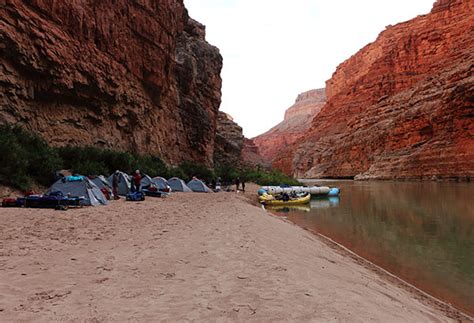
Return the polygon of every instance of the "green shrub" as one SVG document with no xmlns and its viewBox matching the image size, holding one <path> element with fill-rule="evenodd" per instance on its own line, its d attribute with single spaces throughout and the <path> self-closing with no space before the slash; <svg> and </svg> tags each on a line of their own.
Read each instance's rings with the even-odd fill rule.
<svg viewBox="0 0 474 323">
<path fill-rule="evenodd" d="M 138 168 L 144 174 L 152 176 L 167 176 L 168 169 L 165 163 L 157 156 L 133 154 L 128 152 L 115 151 L 108 149 L 104 149 L 93 147 L 76 147 L 68 146 L 66 147 L 58 148 L 58 152 L 63 161 L 63 168 L 70 169 L 75 173 L 87 175 L 96 175 L 103 174 L 108 175 L 112 173 L 116 170 L 120 170 L 130 174 Z"/>
<path fill-rule="evenodd" d="M 18 126 L 0 125 L 0 145 L 2 152 L 0 155 L 0 182 L 24 190 L 28 190 L 34 182 L 44 185 L 50 185 L 53 179 L 52 173 L 61 166 L 61 161 L 55 150 L 50 147 L 43 139 L 36 135 L 29 132 Z"/>
<path fill-rule="evenodd" d="M 224 182 L 231 183 L 238 177 L 242 180 L 246 182 L 254 182 L 261 186 L 270 185 L 278 185 L 282 184 L 293 185 L 299 185 L 300 183 L 295 179 L 284 174 L 279 171 L 275 170 L 270 171 L 262 169 L 258 167 L 247 167 L 239 169 L 230 165 L 223 165 L 223 166 L 216 168 L 216 175 L 220 177 Z"/>
<path fill-rule="evenodd" d="M 181 178 L 188 182 L 193 176 L 194 176 L 206 182 L 208 182 L 212 181 L 215 177 L 215 175 L 213 171 L 205 166 L 205 165 L 188 161 L 185 161 L 179 165 L 179 168 L 184 176 Z"/>
<path fill-rule="evenodd" d="M 183 179 L 185 179 L 187 176 L 184 172 L 180 167 L 173 167 L 169 170 L 168 175 L 168 179 L 172 177 L 177 177 Z"/>
<path fill-rule="evenodd" d="M 164 162 L 160 158 L 156 156 L 147 155 L 143 156 L 139 155 L 133 155 L 134 159 L 132 163 L 133 168 L 132 171 L 138 169 L 144 174 L 146 174 L 152 177 L 158 176 L 167 177 L 169 172 L 168 168 Z"/>
</svg>

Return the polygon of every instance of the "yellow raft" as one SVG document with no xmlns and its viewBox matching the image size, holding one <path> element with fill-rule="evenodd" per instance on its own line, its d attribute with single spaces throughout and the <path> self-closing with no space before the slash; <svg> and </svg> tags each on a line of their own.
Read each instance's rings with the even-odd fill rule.
<svg viewBox="0 0 474 323">
<path fill-rule="evenodd" d="M 276 199 L 273 195 L 267 194 L 266 193 L 260 196 L 259 197 L 259 202 L 265 205 L 279 206 L 283 206 L 296 205 L 309 203 L 311 199 L 311 195 L 310 194 L 304 195 L 306 196 L 291 199 L 287 201 Z"/>
</svg>

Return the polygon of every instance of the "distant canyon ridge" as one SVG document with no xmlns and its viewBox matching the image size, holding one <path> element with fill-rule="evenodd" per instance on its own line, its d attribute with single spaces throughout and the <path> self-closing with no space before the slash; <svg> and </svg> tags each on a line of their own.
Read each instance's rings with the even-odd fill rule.
<svg viewBox="0 0 474 323">
<path fill-rule="evenodd" d="M 319 113 L 326 102 L 326 98 L 325 89 L 315 89 L 299 94 L 293 106 L 286 110 L 283 121 L 268 131 L 252 139 L 253 143 L 258 148 L 258 154 L 262 157 L 266 164 L 270 164 L 280 151 L 284 150 L 287 146 L 296 144 L 306 135 L 310 128 L 313 118 Z"/>
<path fill-rule="evenodd" d="M 474 2 L 469 0 L 437 0 L 430 13 L 396 25 L 387 27 L 374 42 L 366 46 L 339 66 L 331 79 L 326 82 L 327 102 L 320 108 L 317 103 L 310 104 L 315 115 L 309 125 L 301 120 L 289 121 L 293 107 L 289 109 L 283 122 L 266 133 L 253 139 L 260 154 L 275 167 L 295 177 L 312 178 L 399 179 L 453 179 L 470 180 L 474 175 Z"/>
<path fill-rule="evenodd" d="M 474 3 L 470 0 L 437 0 L 430 13 L 387 28 L 375 40 L 340 65 L 324 88 L 301 93 L 285 115 L 284 121 L 264 134 L 252 139 L 244 138 L 241 127 L 227 114 L 220 111 L 222 58 L 218 49 L 205 40 L 205 26 L 189 17 L 182 0 L 161 1 L 105 0 L 99 3 L 46 0 L 5 0 L 0 9 L 0 123 L 18 124 L 38 134 L 54 146 L 85 145 L 159 155 L 168 164 L 175 165 L 187 159 L 207 166 L 249 164 L 278 168 L 291 176 L 312 178 L 401 179 L 470 179 L 474 177 L 474 27 Z"/>
</svg>

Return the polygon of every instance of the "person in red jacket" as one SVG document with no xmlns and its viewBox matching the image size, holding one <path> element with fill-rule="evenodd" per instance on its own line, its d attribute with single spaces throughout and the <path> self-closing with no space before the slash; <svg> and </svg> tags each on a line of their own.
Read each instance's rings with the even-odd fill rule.
<svg viewBox="0 0 474 323">
<path fill-rule="evenodd" d="M 132 191 L 140 192 L 141 180 L 141 174 L 139 170 L 136 170 L 132 180 Z"/>
</svg>

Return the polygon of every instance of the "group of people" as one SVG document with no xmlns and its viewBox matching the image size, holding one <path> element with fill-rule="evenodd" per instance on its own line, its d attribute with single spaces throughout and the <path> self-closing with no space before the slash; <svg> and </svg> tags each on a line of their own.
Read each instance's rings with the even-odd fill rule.
<svg viewBox="0 0 474 323">
<path fill-rule="evenodd" d="M 130 191 L 133 192 L 139 192 L 141 189 L 141 182 L 142 176 L 140 170 L 136 170 L 132 178 L 131 179 Z M 120 199 L 120 198 L 118 194 L 118 187 L 120 179 L 120 171 L 116 170 L 113 176 L 112 185 L 112 192 L 115 200 Z"/>
</svg>

